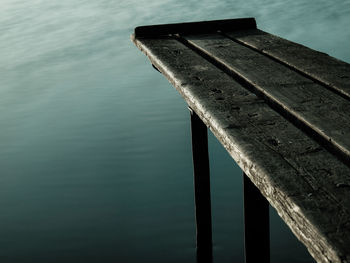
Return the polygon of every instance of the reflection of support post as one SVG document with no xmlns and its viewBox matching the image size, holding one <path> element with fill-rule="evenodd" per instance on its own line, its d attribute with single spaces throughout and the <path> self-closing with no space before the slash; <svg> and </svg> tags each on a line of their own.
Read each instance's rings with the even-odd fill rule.
<svg viewBox="0 0 350 263">
<path fill-rule="evenodd" d="M 243 173 L 244 195 L 244 209 L 245 243 L 245 262 L 248 263 L 256 262 L 263 263 L 268 263 L 270 260 L 270 250 L 269 217 L 269 203 L 254 184 L 250 180 L 245 173 Z"/>
<path fill-rule="evenodd" d="M 190 109 L 191 115 L 192 146 L 194 174 L 195 202 L 196 226 L 197 262 L 212 262 L 212 240 L 211 211 L 210 188 L 209 163 L 208 148 L 207 127 L 193 110 Z"/>
</svg>

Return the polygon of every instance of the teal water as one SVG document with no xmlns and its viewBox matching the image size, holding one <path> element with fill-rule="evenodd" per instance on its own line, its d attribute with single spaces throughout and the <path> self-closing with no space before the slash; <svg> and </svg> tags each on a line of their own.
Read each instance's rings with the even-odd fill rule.
<svg viewBox="0 0 350 263">
<path fill-rule="evenodd" d="M 287 1 L 268 0 L 204 1 L 183 0 L 117 1 L 66 0 L 56 1 L 32 0 L 2 0 L 0 4 L 0 201 L 0 262 L 195 262 L 195 236 L 191 155 L 189 132 L 189 114 L 182 99 L 166 80 L 151 67 L 145 56 L 135 48 L 128 38 L 137 25 L 242 17 L 256 17 L 259 28 L 327 53 L 350 63 L 349 40 L 350 2 L 337 0 Z M 241 172 L 211 134 L 209 140 L 212 177 L 212 193 L 214 232 L 214 262 L 243 262 L 243 240 Z M 292 235 L 272 210 L 272 230 L 271 238 L 272 262 L 313 262 L 306 250 Z"/>
</svg>

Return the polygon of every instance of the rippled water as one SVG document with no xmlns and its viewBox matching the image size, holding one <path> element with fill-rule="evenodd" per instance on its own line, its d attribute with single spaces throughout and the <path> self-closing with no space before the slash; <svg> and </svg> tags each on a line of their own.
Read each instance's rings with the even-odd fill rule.
<svg viewBox="0 0 350 263">
<path fill-rule="evenodd" d="M 167 81 L 150 66 L 146 58 L 134 47 L 129 38 L 133 28 L 138 25 L 255 16 L 260 28 L 327 53 L 350 63 L 349 41 L 350 1 L 252 0 L 223 1 L 165 0 L 142 1 L 128 0 L 109 1 L 73 0 L 48 1 L 40 0 L 2 0 L 0 4 L 0 191 L 0 262 L 195 262 L 194 220 L 191 155 L 189 133 L 189 118 L 185 103 Z M 243 252 L 241 175 L 238 168 L 214 138 L 210 136 L 210 155 L 212 162 L 212 192 L 214 231 L 214 262 L 242 262 Z M 312 262 L 306 251 L 272 211 L 272 262 Z"/>
</svg>

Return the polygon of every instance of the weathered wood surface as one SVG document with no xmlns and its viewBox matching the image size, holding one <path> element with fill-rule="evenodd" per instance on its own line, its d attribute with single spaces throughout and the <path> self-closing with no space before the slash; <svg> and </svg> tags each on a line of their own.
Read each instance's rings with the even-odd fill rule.
<svg viewBox="0 0 350 263">
<path fill-rule="evenodd" d="M 179 41 L 177 37 L 163 37 L 154 38 L 133 38 L 134 43 L 148 56 L 151 61 L 169 80 L 224 146 L 233 158 L 275 209 L 295 234 L 306 246 L 313 257 L 319 262 L 350 262 L 350 168 L 323 147 L 319 143 L 271 108 L 265 92 L 255 94 L 248 90 L 260 80 L 248 82 L 248 74 L 242 83 L 242 76 L 235 78 L 206 59 L 192 45 L 193 50 Z M 316 84 L 307 79 L 294 81 L 295 74 L 285 76 L 281 73 L 277 73 L 282 79 L 281 87 L 283 91 L 300 84 L 300 93 L 309 92 L 305 87 L 315 88 Z M 277 88 L 278 84 L 270 81 L 271 76 L 266 75 L 266 80 L 258 83 L 263 86 L 267 82 Z M 287 102 L 297 106 L 294 110 L 298 112 L 300 97 L 296 96 L 295 101 Z M 240 62 L 243 69 L 246 62 L 253 58 L 242 56 Z M 339 110 L 336 105 L 323 114 Z M 249 77 L 255 78 L 254 72 L 250 72 Z M 274 74 L 274 71 L 268 73 L 264 70 L 264 74 Z M 224 67 L 230 67 L 227 61 Z M 341 115 L 344 121 L 348 123 L 345 117 Z M 247 67 L 252 70 L 252 64 Z M 254 70 L 260 70 L 261 65 Z M 287 95 L 279 95 L 284 98 Z"/>
<path fill-rule="evenodd" d="M 334 58 L 324 53 L 316 51 L 304 46 L 257 29 L 252 29 L 250 30 L 245 30 L 225 32 L 225 34 L 236 41 L 248 46 L 277 60 L 310 77 L 315 79 L 342 94 L 348 98 L 350 98 L 350 66 L 349 64 Z"/>
<path fill-rule="evenodd" d="M 215 33 L 208 35 L 196 35 L 184 37 L 188 42 L 203 52 L 216 62 L 220 64 L 249 84 L 253 91 L 262 94 L 272 103 L 277 106 L 279 111 L 299 124 L 304 126 L 306 130 L 319 136 L 323 144 L 333 146 L 345 160 L 350 160 L 350 135 L 350 120 L 349 116 L 350 110 L 350 104 L 348 100 L 329 90 L 283 65 L 263 55 L 233 41 L 224 36 Z"/>
</svg>

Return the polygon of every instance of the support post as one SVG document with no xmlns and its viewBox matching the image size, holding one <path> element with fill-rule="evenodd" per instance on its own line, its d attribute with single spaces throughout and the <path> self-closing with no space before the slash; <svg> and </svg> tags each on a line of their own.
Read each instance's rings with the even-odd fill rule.
<svg viewBox="0 0 350 263">
<path fill-rule="evenodd" d="M 254 263 L 252 262 L 269 263 L 270 261 L 270 242 L 269 219 L 269 204 L 268 202 L 258 189 L 251 181 L 245 173 L 243 173 L 244 203 L 244 223 L 245 233 L 244 237 L 245 243 L 245 263 Z"/>
<path fill-rule="evenodd" d="M 197 257 L 197 262 L 212 262 L 212 233 L 211 210 L 210 187 L 209 161 L 208 148 L 207 127 L 193 110 L 189 108 L 191 115 L 192 150 L 194 173 L 195 210 L 196 222 L 196 235 Z"/>
</svg>

